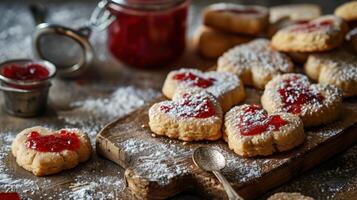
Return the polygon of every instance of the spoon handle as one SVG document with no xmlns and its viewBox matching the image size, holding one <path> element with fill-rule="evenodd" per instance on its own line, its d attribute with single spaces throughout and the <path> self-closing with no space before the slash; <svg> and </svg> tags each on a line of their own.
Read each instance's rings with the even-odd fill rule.
<svg viewBox="0 0 357 200">
<path fill-rule="evenodd" d="M 212 171 L 219 181 L 220 181 L 224 188 L 226 192 L 229 199 L 230 200 L 244 200 L 241 196 L 240 197 L 232 187 L 228 181 L 223 175 L 220 171 Z"/>
</svg>

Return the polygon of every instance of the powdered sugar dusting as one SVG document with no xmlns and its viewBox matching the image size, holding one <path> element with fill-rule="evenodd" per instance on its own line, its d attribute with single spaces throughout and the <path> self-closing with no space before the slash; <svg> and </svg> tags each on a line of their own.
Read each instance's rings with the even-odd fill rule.
<svg viewBox="0 0 357 200">
<path fill-rule="evenodd" d="M 128 139 L 118 145 L 121 151 L 125 152 L 127 156 L 131 162 L 130 164 L 133 168 L 136 174 L 147 180 L 157 182 L 161 185 L 165 185 L 173 178 L 179 176 L 183 176 L 189 172 L 189 168 L 186 161 L 192 153 L 192 149 L 183 148 L 177 145 L 160 143 L 153 143 L 138 139 Z M 132 158 L 137 158 L 137 160 L 133 160 Z"/>
<path fill-rule="evenodd" d="M 76 108 L 70 112 L 64 111 L 60 113 L 59 118 L 64 120 L 68 128 L 73 127 L 81 127 L 90 137 L 94 145 L 95 138 L 97 134 L 103 126 L 116 118 L 122 117 L 127 114 L 128 114 L 146 103 L 151 100 L 159 94 L 156 91 L 151 89 L 145 90 L 133 87 L 132 85 L 127 87 L 121 87 L 114 91 L 110 96 L 94 99 L 86 99 L 88 100 L 73 102 L 71 105 Z"/>
<path fill-rule="evenodd" d="M 183 117 L 204 118 L 208 118 L 213 116 L 217 114 L 216 107 L 216 103 L 217 104 L 216 100 L 207 93 L 203 92 L 194 92 L 192 93 L 185 93 L 181 95 L 176 95 L 172 101 L 164 101 L 160 103 L 160 110 L 171 115 L 175 117 Z"/>
<path fill-rule="evenodd" d="M 267 71 L 275 73 L 285 73 L 293 71 L 293 65 L 290 59 L 284 54 L 274 50 L 270 46 L 269 40 L 263 39 L 256 39 L 249 43 L 237 46 L 231 49 L 218 59 L 218 69 L 227 67 L 228 66 L 235 66 L 236 70 L 242 73 L 250 69 L 254 66 L 264 69 L 261 71 Z"/>
<path fill-rule="evenodd" d="M 198 77 L 201 77 L 207 80 L 212 80 L 212 85 L 209 85 L 209 87 L 203 88 L 208 92 L 209 92 L 215 96 L 217 98 L 237 88 L 239 88 L 242 83 L 238 77 L 230 73 L 226 72 L 218 72 L 214 71 L 210 72 L 204 72 L 194 69 L 186 69 L 184 68 L 179 70 L 173 71 L 167 77 L 172 79 L 175 75 L 185 73 L 185 74 L 190 73 Z M 197 77 L 196 79 L 190 80 L 183 80 L 185 81 L 176 80 L 177 84 L 179 84 L 178 89 L 188 90 L 186 88 L 201 89 L 202 91 L 202 88 L 195 86 L 197 81 Z"/>
</svg>

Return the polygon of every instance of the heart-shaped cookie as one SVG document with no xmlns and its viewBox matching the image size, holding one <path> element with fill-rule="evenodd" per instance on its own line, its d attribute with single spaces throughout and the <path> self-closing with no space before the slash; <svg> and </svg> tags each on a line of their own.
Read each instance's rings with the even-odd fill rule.
<svg viewBox="0 0 357 200">
<path fill-rule="evenodd" d="M 305 73 L 313 80 L 323 84 L 329 84 L 334 85 L 339 88 L 343 90 L 344 96 L 357 96 L 357 57 L 343 50 L 340 49 L 338 50 L 326 53 L 314 54 L 310 55 L 305 65 Z"/>
<path fill-rule="evenodd" d="M 342 91 L 336 87 L 331 85 L 315 84 L 311 84 L 306 76 L 301 74 L 286 74 L 276 77 L 267 84 L 264 92 L 261 98 L 262 107 L 270 113 L 279 112 L 288 112 L 301 117 L 304 124 L 304 126 L 313 126 L 331 122 L 337 118 L 340 112 L 342 101 Z"/>
<path fill-rule="evenodd" d="M 225 114 L 224 128 L 225 140 L 228 142 L 229 148 L 239 155 L 246 157 L 250 157 L 260 155 L 264 156 L 273 154 L 273 152 L 280 151 L 287 151 L 301 144 L 304 140 L 305 136 L 302 122 L 299 117 L 289 113 L 283 112 L 270 115 L 259 105 L 251 105 L 246 104 L 235 107 Z"/>
<path fill-rule="evenodd" d="M 222 108 L 223 112 L 225 112 L 235 105 L 244 100 L 245 96 L 245 93 L 243 84 L 238 77 L 230 73 L 224 72 L 217 72 L 213 71 L 209 72 L 204 72 L 194 69 L 180 69 L 169 73 L 166 79 L 162 90 L 164 95 L 170 99 L 178 92 L 182 93 L 192 89 L 199 90 L 204 90 L 210 93 L 215 96 L 218 100 Z"/>
<path fill-rule="evenodd" d="M 186 141 L 209 140 L 218 140 L 221 136 L 222 115 L 223 116 L 221 108 L 214 96 L 204 91 L 191 90 L 183 93 L 176 93 L 172 101 L 164 101 L 154 104 L 149 110 L 149 125 L 151 130 L 158 135 L 165 135 L 171 138 L 175 138 Z"/>
<path fill-rule="evenodd" d="M 217 71 L 224 72 L 229 72 L 239 76 L 245 85 L 253 86 L 259 89 L 263 89 L 267 83 L 275 76 L 279 74 L 292 72 L 294 67 L 289 57 L 284 54 L 274 50 L 270 46 L 270 42 L 266 39 L 256 39 L 246 44 L 236 46 L 225 53 L 218 59 L 218 64 Z"/>
<path fill-rule="evenodd" d="M 280 51 L 293 52 L 309 52 L 324 51 L 332 49 L 341 45 L 344 40 L 346 34 L 348 30 L 348 26 L 341 18 L 331 15 L 326 15 L 305 23 L 289 26 L 280 30 L 273 36 L 272 41 L 272 46 L 276 49 Z"/>
<path fill-rule="evenodd" d="M 44 127 L 37 126 L 23 130 L 17 135 L 12 144 L 12 153 L 15 158 L 18 165 L 38 176 L 42 176 L 57 173 L 63 170 L 73 168 L 81 162 L 88 160 L 91 154 L 92 149 L 89 139 L 85 133 L 77 129 L 62 129 L 54 132 Z"/>
</svg>

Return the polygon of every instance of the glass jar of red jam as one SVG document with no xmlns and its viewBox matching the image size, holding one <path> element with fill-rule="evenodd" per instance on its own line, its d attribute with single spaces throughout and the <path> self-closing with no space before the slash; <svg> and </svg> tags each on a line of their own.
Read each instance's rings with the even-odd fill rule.
<svg viewBox="0 0 357 200">
<path fill-rule="evenodd" d="M 108 26 L 108 44 L 110 52 L 117 58 L 127 64 L 140 68 L 148 69 L 160 67 L 171 62 L 179 57 L 183 52 L 185 48 L 186 26 L 189 0 L 113 0 L 108 3 L 107 8 L 114 17 L 115 15 L 115 20 Z"/>
</svg>

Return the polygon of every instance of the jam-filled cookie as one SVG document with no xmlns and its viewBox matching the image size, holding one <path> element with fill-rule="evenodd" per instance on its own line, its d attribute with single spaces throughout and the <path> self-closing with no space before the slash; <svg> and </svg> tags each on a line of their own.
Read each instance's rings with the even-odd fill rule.
<svg viewBox="0 0 357 200">
<path fill-rule="evenodd" d="M 357 96 L 357 57 L 343 50 L 339 49 L 328 53 L 314 54 L 310 55 L 305 65 L 305 71 L 308 76 L 313 80 L 319 83 L 324 84 L 329 84 L 334 85 L 343 90 L 344 96 Z"/>
<path fill-rule="evenodd" d="M 241 106 L 237 106 L 233 108 L 225 114 L 224 128 L 225 140 L 228 142 L 229 148 L 239 155 L 246 157 L 250 157 L 260 155 L 265 156 L 273 154 L 275 152 L 287 151 L 303 143 L 305 137 L 302 120 L 298 116 L 285 112 L 275 113 L 269 115 L 260 105 L 248 105 L 246 104 Z"/>
<path fill-rule="evenodd" d="M 274 50 L 270 46 L 270 42 L 266 39 L 257 39 L 245 44 L 236 46 L 225 53 L 218 59 L 218 64 L 217 71 L 222 71 L 229 72 L 235 74 L 240 77 L 244 84 L 256 87 L 256 88 L 263 89 L 266 83 L 272 79 L 275 76 L 282 73 L 288 73 L 293 71 L 294 66 L 289 57 L 284 54 Z"/>
<path fill-rule="evenodd" d="M 195 42 L 199 53 L 205 57 L 212 58 L 217 58 L 223 54 L 224 52 L 233 47 L 240 44 L 248 42 L 253 39 L 249 36 L 238 34 L 233 34 L 221 31 L 207 27 L 202 27 L 198 30 L 197 34 L 195 38 Z"/>
<path fill-rule="evenodd" d="M 335 15 L 340 17 L 349 23 L 356 23 L 357 21 L 357 1 L 352 1 L 343 4 L 335 9 Z"/>
<path fill-rule="evenodd" d="M 295 25 L 289 26 L 280 30 L 273 36 L 272 41 L 272 46 L 276 49 L 280 51 L 293 52 L 308 52 L 325 51 L 330 50 L 337 47 L 341 45 L 344 40 L 346 34 L 348 30 L 347 24 L 340 18 L 332 15 L 326 15 L 328 16 L 323 16 L 309 22 Z"/>
<path fill-rule="evenodd" d="M 22 131 L 17 135 L 12 144 L 12 153 L 15 158 L 18 165 L 38 176 L 43 176 L 57 173 L 63 170 L 74 168 L 76 166 L 81 162 L 84 162 L 88 160 L 91 154 L 92 149 L 89 139 L 85 133 L 77 129 L 62 129 L 54 132 L 44 127 L 37 126 L 35 127 L 29 128 Z"/>
<path fill-rule="evenodd" d="M 178 92 L 184 92 L 192 89 L 199 90 L 204 90 L 210 93 L 215 96 L 218 100 L 222 108 L 223 112 L 225 112 L 235 105 L 244 100 L 245 96 L 245 92 L 243 84 L 238 77 L 230 73 L 226 72 L 215 72 L 217 71 L 204 72 L 194 69 L 180 69 L 169 73 L 164 83 L 162 91 L 164 95 L 170 99 Z"/>
<path fill-rule="evenodd" d="M 216 140 L 222 137 L 221 129 L 223 113 L 219 104 L 213 95 L 203 91 L 192 90 L 184 93 L 176 93 L 172 101 L 164 101 L 154 104 L 149 110 L 149 125 L 152 132 L 158 135 L 172 138 L 176 138 L 180 140 L 187 141 L 210 140 Z"/>
<path fill-rule="evenodd" d="M 207 26 L 218 29 L 224 31 L 234 33 L 239 33 L 252 35 L 256 35 L 262 32 L 268 24 L 268 20 L 269 12 L 267 8 L 260 6 L 246 6 L 237 4 L 227 3 L 218 3 L 207 7 L 203 12 L 203 23 Z"/>
<path fill-rule="evenodd" d="M 286 74 L 276 77 L 267 84 L 264 92 L 261 98 L 262 107 L 270 113 L 281 112 L 288 112 L 301 117 L 305 127 L 314 126 L 330 122 L 336 119 L 339 115 L 342 102 L 342 91 L 336 87 L 331 85 L 315 84 L 311 84 L 306 76 L 301 74 Z"/>
<path fill-rule="evenodd" d="M 267 200 L 315 200 L 312 197 L 306 196 L 299 193 L 293 193 L 279 192 L 281 193 L 277 193 L 269 197 Z"/>
<path fill-rule="evenodd" d="M 270 8 L 270 17 L 269 21 L 272 23 L 276 22 L 281 19 L 283 18 L 287 18 L 293 21 L 304 20 L 311 20 L 316 18 L 320 16 L 321 14 L 321 9 L 319 5 L 313 4 L 287 4 L 289 5 L 284 5 L 274 6 Z"/>
</svg>

